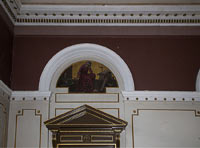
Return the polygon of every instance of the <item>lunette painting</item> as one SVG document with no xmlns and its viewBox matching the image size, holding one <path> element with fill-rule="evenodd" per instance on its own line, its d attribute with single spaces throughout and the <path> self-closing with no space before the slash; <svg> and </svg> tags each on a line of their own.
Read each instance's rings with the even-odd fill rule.
<svg viewBox="0 0 200 148">
<path fill-rule="evenodd" d="M 116 79 L 114 75 L 107 67 L 100 63 L 93 61 L 79 61 L 81 62 L 77 62 L 68 67 L 61 75 L 58 80 L 56 86 L 57 88 L 62 87 L 68 87 L 69 91 L 69 93 L 105 93 L 106 91 L 106 87 L 118 87 L 118 84 Z"/>
</svg>

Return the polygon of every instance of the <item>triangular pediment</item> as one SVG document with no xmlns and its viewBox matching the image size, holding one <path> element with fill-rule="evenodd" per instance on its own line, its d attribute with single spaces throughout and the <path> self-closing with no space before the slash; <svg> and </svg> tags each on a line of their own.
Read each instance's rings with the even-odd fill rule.
<svg viewBox="0 0 200 148">
<path fill-rule="evenodd" d="M 98 124 L 96 123 L 101 124 L 108 124 L 112 123 L 107 120 L 101 118 L 101 119 L 97 117 L 93 114 L 85 112 L 86 113 L 81 114 L 83 115 L 79 114 L 76 116 L 77 118 L 69 119 L 63 121 L 62 124 L 72 124 L 70 125 L 75 124 Z"/>
<path fill-rule="evenodd" d="M 53 118 L 48 120 L 49 121 L 44 122 L 46 126 L 50 129 L 56 128 L 77 127 L 106 127 L 125 127 L 127 124 L 128 123 L 124 121 L 111 115 L 106 113 L 87 105 L 83 105 L 70 111 Z"/>
</svg>

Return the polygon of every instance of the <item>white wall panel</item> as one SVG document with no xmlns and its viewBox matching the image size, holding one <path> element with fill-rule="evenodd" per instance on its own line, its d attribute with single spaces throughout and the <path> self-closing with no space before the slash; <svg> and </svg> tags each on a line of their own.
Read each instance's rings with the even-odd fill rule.
<svg viewBox="0 0 200 148">
<path fill-rule="evenodd" d="M 126 147 L 142 148 L 145 147 L 171 147 L 175 148 L 180 147 L 193 147 L 195 148 L 200 147 L 200 127 L 199 129 L 200 121 L 200 107 L 198 102 L 193 103 L 173 102 L 147 102 L 127 101 L 125 104 L 125 112 L 126 116 L 125 117 L 129 124 L 126 130 Z"/>
<path fill-rule="evenodd" d="M 48 141 L 47 143 L 48 131 L 43 122 L 47 120 L 48 120 L 48 108 L 49 102 L 48 100 L 30 101 L 31 100 L 18 101 L 12 100 L 10 103 L 10 113 L 9 120 L 8 141 L 8 147 L 20 148 L 23 147 L 36 147 L 38 148 L 47 147 Z"/>
<path fill-rule="evenodd" d="M 22 92 L 19 93 L 15 92 L 11 99 L 10 106 L 8 146 L 11 147 L 43 147 L 52 148 L 51 133 L 47 131 L 47 129 L 43 123 L 45 121 L 50 118 L 57 116 L 79 106 L 86 104 L 103 111 L 112 115 L 128 121 L 128 125 L 126 130 L 121 133 L 121 148 L 125 148 L 162 147 L 162 148 L 167 147 L 175 148 L 180 147 L 195 148 L 200 147 L 200 110 L 199 93 L 186 93 L 188 92 L 178 93 L 168 92 L 163 94 L 159 92 L 151 92 L 141 91 L 137 93 L 132 92 L 131 95 L 127 95 L 124 99 L 121 93 L 117 96 L 119 100 L 113 103 L 109 102 L 95 102 L 96 100 L 91 100 L 92 98 L 108 97 L 106 96 L 114 97 L 110 94 L 85 94 L 85 96 L 78 94 L 70 94 L 64 93 L 65 97 L 62 96 L 63 101 L 67 97 L 72 98 L 67 102 L 57 102 L 55 92 L 51 95 L 50 99 L 46 96 L 42 96 L 38 93 L 35 93 L 24 96 Z M 185 96 L 185 100 L 178 101 L 177 98 L 181 98 Z M 73 97 L 81 99 L 74 102 Z M 173 96 L 172 102 L 169 98 Z M 40 122 L 41 124 L 41 135 L 40 132 Z M 41 146 L 39 144 L 41 139 Z M 157 97 L 157 100 L 153 99 Z M 190 98 L 187 101 L 186 98 Z M 62 92 L 57 92 L 62 94 Z M 143 99 L 139 98 L 143 97 Z"/>
<path fill-rule="evenodd" d="M 37 146 L 38 148 L 41 147 L 41 131 L 42 119 L 42 115 L 39 113 L 36 112 L 41 112 L 34 109 L 23 109 L 21 112 L 20 110 L 16 116 L 16 128 L 15 133 L 16 137 L 15 142 L 15 147 L 25 147 L 23 148 L 30 147 L 35 147 Z"/>
<path fill-rule="evenodd" d="M 87 103 L 93 102 L 96 103 L 114 103 L 119 102 L 119 97 L 118 93 L 114 93 L 106 94 L 108 93 L 100 94 L 74 94 L 60 93 L 56 93 L 55 96 L 55 102 L 58 103 Z"/>
<path fill-rule="evenodd" d="M 200 145 L 200 131 L 199 127 L 200 123 L 200 118 L 195 117 L 195 112 L 193 111 L 179 110 L 180 111 L 174 110 L 141 110 L 140 112 L 139 110 L 139 115 L 134 117 L 133 120 L 133 126 L 135 134 L 134 137 L 135 143 L 135 147 L 199 147 Z"/>
<path fill-rule="evenodd" d="M 6 148 L 7 142 L 7 135 L 8 125 L 9 109 L 9 101 L 11 93 L 11 91 L 0 79 L 0 147 L 4 148 L 5 146 Z"/>
<path fill-rule="evenodd" d="M 114 116 L 118 118 L 120 117 L 120 111 L 119 113 L 120 109 L 118 108 L 95 108 L 98 109 L 104 112 Z M 55 116 L 57 116 L 61 114 L 65 113 L 73 109 L 74 108 L 55 108 Z"/>
<path fill-rule="evenodd" d="M 0 147 L 4 147 L 6 143 L 7 131 L 6 132 L 7 126 L 7 114 L 6 109 L 4 105 L 0 103 L 0 132 L 1 130 L 0 135 Z"/>
</svg>

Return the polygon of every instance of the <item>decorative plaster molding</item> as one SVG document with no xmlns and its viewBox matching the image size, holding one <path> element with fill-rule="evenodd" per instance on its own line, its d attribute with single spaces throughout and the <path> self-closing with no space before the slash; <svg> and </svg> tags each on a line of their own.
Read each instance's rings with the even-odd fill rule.
<svg viewBox="0 0 200 148">
<path fill-rule="evenodd" d="M 56 79 L 56 82 L 58 77 L 67 67 L 76 62 L 84 60 L 91 60 L 96 61 L 103 64 L 111 70 L 115 76 L 118 82 L 119 86 L 120 89 L 124 91 L 133 91 L 134 89 L 134 84 L 133 80 L 132 75 L 127 65 L 123 60 L 121 57 L 111 50 L 105 47 L 99 45 L 86 43 L 84 44 L 79 44 L 68 47 L 64 49 L 59 52 L 49 60 L 49 61 L 45 67 L 41 75 L 39 85 L 39 91 L 49 91 L 52 81 Z M 54 76 L 57 71 L 57 77 L 54 78 Z"/>
<path fill-rule="evenodd" d="M 143 25 L 148 26 L 200 26 L 200 3 L 190 4 L 185 4 L 181 3 L 177 4 L 150 4 L 136 4 L 128 5 L 130 4 L 122 5 L 123 4 L 115 5 L 83 5 L 79 4 L 73 5 L 74 4 L 66 5 L 62 4 L 58 5 L 40 4 L 42 5 L 30 4 L 25 4 L 19 3 L 15 0 L 10 1 L 4 0 L 0 3 L 12 19 L 15 25 L 22 25 L 33 26 L 37 25 L 46 26 L 99 26 L 139 26 Z"/>
<path fill-rule="evenodd" d="M 13 91 L 11 96 L 11 100 L 18 100 L 16 101 L 21 100 L 26 100 L 24 101 L 31 100 L 49 100 L 50 96 L 51 96 L 51 92 L 49 91 L 44 92 L 43 90 L 43 92 L 39 91 Z"/>
<path fill-rule="evenodd" d="M 196 85 L 196 91 L 200 92 L 200 68 L 197 76 Z"/>
<path fill-rule="evenodd" d="M 200 101 L 200 92 L 196 92 L 178 91 L 134 91 L 130 92 L 122 91 L 122 94 L 124 98 L 124 100 L 142 101 Z"/>
<path fill-rule="evenodd" d="M 122 94 L 124 98 L 124 101 L 152 101 L 156 102 L 159 101 L 163 101 L 168 102 L 166 101 L 181 102 L 186 102 L 190 101 L 194 102 L 199 102 L 200 100 L 200 92 L 190 92 L 182 91 L 184 92 L 178 91 L 122 91 Z M 51 92 L 30 91 L 13 91 L 11 98 L 11 102 L 12 100 L 19 101 L 32 101 L 45 100 L 49 100 L 49 99 L 51 96 Z"/>
<path fill-rule="evenodd" d="M 11 96 L 12 92 L 12 91 L 1 79 L 0 81 L 0 89 L 4 92 L 9 96 Z"/>
</svg>

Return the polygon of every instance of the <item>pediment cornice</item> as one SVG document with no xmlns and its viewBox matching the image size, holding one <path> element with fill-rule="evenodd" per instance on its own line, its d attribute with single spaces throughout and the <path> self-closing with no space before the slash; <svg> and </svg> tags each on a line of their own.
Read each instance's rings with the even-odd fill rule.
<svg viewBox="0 0 200 148">
<path fill-rule="evenodd" d="M 47 127 L 52 130 L 63 128 L 81 128 L 79 127 L 91 128 L 95 127 L 96 128 L 116 128 L 123 129 L 127 126 L 127 122 L 113 116 L 87 105 L 83 105 L 70 111 L 55 117 L 44 122 Z"/>
</svg>

